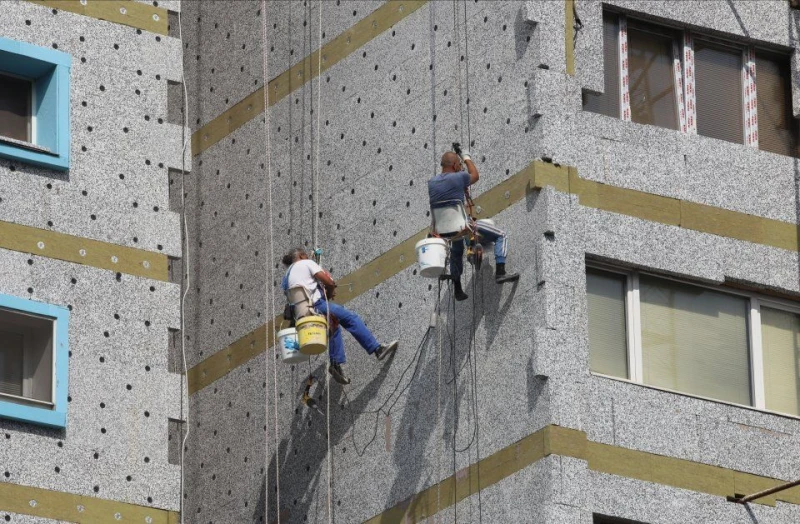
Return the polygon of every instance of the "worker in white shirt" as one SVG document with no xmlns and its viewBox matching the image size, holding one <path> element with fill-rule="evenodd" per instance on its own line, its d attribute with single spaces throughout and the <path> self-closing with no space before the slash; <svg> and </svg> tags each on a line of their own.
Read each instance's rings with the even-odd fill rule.
<svg viewBox="0 0 800 524">
<path fill-rule="evenodd" d="M 383 360 L 398 348 L 398 340 L 385 344 L 380 344 L 357 314 L 340 305 L 329 301 L 335 296 L 336 284 L 330 274 L 308 256 L 303 248 L 295 248 L 283 257 L 282 261 L 287 270 L 282 282 L 284 292 L 295 286 L 301 285 L 306 289 L 317 314 L 324 316 L 329 314 L 337 319 L 340 326 L 335 326 L 329 340 L 330 373 L 336 381 L 342 384 L 350 384 L 350 379 L 345 376 L 342 367 L 346 359 L 341 327 L 344 327 L 370 355 L 375 355 L 378 360 Z"/>
</svg>

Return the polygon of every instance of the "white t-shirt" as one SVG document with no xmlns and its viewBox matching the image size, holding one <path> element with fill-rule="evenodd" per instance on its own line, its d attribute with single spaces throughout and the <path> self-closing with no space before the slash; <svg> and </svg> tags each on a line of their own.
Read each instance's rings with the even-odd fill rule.
<svg viewBox="0 0 800 524">
<path fill-rule="evenodd" d="M 323 297 L 320 288 L 321 284 L 316 279 L 314 275 L 324 270 L 321 266 L 312 260 L 308 259 L 296 261 L 287 271 L 288 279 L 284 278 L 286 289 L 301 285 L 308 291 L 314 304 Z"/>
</svg>

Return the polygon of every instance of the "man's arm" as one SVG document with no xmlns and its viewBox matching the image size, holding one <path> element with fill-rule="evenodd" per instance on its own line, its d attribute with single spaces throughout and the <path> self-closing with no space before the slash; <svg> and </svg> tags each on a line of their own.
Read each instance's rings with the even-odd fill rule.
<svg viewBox="0 0 800 524">
<path fill-rule="evenodd" d="M 323 270 L 318 272 L 314 274 L 314 278 L 318 281 L 323 284 L 328 299 L 334 298 L 335 294 L 335 290 L 337 286 L 335 282 L 331 276 L 328 272 Z"/>
<path fill-rule="evenodd" d="M 473 185 L 478 181 L 480 176 L 476 166 L 473 162 L 470 154 L 468 150 L 464 150 L 461 155 L 463 161 L 466 166 L 469 177 L 470 175 L 469 185 Z"/>
</svg>

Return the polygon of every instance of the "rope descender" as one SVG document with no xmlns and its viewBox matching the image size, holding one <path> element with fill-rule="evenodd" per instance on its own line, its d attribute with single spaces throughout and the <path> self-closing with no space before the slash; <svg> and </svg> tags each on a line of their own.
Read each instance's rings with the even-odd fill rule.
<svg viewBox="0 0 800 524">
<path fill-rule="evenodd" d="M 311 389 L 316 381 L 318 383 L 318 379 L 311 373 L 306 380 L 305 388 L 301 399 L 301 403 L 308 407 L 312 409 L 318 409 L 318 405 L 316 400 L 311 396 Z"/>
</svg>

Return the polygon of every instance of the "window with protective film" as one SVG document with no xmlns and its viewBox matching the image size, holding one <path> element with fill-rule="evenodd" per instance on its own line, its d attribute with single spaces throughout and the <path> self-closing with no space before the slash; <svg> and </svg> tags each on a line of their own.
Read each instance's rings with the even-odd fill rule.
<svg viewBox="0 0 800 524">
<path fill-rule="evenodd" d="M 603 42 L 604 88 L 602 94 L 583 90 L 583 110 L 637 123 L 673 129 L 689 135 L 696 134 L 789 156 L 800 157 L 800 122 L 794 116 L 792 101 L 792 82 L 789 52 L 764 48 L 745 42 L 725 39 L 682 28 L 645 22 L 627 14 L 605 11 L 603 15 Z"/>
<path fill-rule="evenodd" d="M 0 37 L 0 157 L 54 169 L 63 170 L 69 169 L 70 149 L 70 75 L 71 57 L 66 53 Z"/>
<path fill-rule="evenodd" d="M 0 417 L 56 427 L 66 426 L 68 338 L 69 311 L 65 308 L 10 296 L 0 295 Z"/>
</svg>

